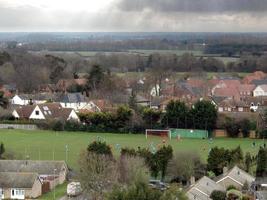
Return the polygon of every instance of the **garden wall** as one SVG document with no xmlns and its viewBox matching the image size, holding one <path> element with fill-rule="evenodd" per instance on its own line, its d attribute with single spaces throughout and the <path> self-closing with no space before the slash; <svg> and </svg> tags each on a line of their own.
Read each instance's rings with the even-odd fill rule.
<svg viewBox="0 0 267 200">
<path fill-rule="evenodd" d="M 30 130 L 34 130 L 38 129 L 36 125 L 30 124 L 0 124 L 0 129 L 15 129 Z"/>
</svg>

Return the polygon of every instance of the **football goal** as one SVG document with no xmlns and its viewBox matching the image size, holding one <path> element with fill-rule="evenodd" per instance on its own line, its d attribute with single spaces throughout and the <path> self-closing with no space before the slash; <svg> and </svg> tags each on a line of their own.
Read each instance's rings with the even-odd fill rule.
<svg viewBox="0 0 267 200">
<path fill-rule="evenodd" d="M 171 138 L 170 130 L 166 130 L 165 128 L 165 130 L 157 129 L 146 129 L 146 138 L 147 140 L 148 136 L 153 136 L 166 137 Z"/>
</svg>

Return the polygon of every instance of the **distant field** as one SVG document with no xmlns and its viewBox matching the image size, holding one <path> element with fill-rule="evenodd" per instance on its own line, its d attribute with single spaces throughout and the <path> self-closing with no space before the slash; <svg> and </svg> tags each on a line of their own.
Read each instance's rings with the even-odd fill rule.
<svg viewBox="0 0 267 200">
<path fill-rule="evenodd" d="M 0 142 L 4 142 L 7 151 L 13 151 L 18 159 L 24 159 L 27 157 L 34 160 L 66 160 L 65 146 L 68 145 L 68 150 L 67 163 L 72 167 L 77 169 L 77 162 L 79 154 L 82 149 L 86 149 L 87 145 L 92 141 L 97 140 L 98 136 L 112 146 L 113 151 L 115 155 L 119 155 L 119 147 L 130 147 L 137 148 L 138 146 L 143 147 L 150 147 L 152 143 L 156 147 L 162 143 L 162 138 L 153 137 L 146 140 L 144 135 L 120 134 L 87 133 L 69 132 L 37 131 L 7 130 L 0 130 Z M 174 151 L 181 151 L 190 150 L 195 151 L 201 155 L 204 161 L 206 160 L 210 148 L 216 146 L 228 148 L 234 148 L 240 145 L 244 152 L 250 152 L 253 154 L 257 153 L 259 146 L 263 144 L 263 140 L 241 139 L 232 139 L 225 138 L 221 139 L 214 139 L 211 144 L 209 140 L 195 139 L 183 139 L 182 141 L 170 140 L 165 141 L 174 148 Z M 256 149 L 251 147 L 254 140 L 256 143 Z"/>
<path fill-rule="evenodd" d="M 205 72 L 207 76 L 208 79 L 210 79 L 214 76 L 220 76 L 218 75 L 228 76 L 226 75 L 242 78 L 249 74 L 250 73 L 238 72 L 225 72 L 221 73 L 217 72 Z M 116 73 L 118 76 L 123 77 L 134 78 L 138 77 L 141 78 L 146 76 L 146 72 L 126 72 L 124 73 Z M 180 78 L 187 74 L 190 74 L 190 72 L 177 72 L 176 74 L 176 78 Z"/>
<path fill-rule="evenodd" d="M 93 57 L 100 53 L 108 55 L 113 54 L 134 54 L 144 56 L 148 56 L 154 53 L 165 54 L 176 54 L 177 56 L 181 56 L 186 53 L 192 53 L 194 56 L 199 57 L 205 57 L 203 58 L 212 57 L 221 60 L 226 64 L 230 62 L 235 62 L 239 60 L 239 58 L 225 57 L 223 57 L 218 54 L 204 54 L 204 51 L 198 50 L 126 50 L 124 51 L 117 52 L 107 51 L 31 51 L 31 53 L 44 55 L 47 54 L 52 54 L 58 56 L 78 56 L 82 57 L 87 58 Z"/>
</svg>

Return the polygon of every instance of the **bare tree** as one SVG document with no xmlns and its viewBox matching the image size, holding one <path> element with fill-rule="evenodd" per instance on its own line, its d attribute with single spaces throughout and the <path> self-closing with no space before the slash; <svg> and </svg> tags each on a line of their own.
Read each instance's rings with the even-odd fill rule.
<svg viewBox="0 0 267 200">
<path fill-rule="evenodd" d="M 87 195 L 91 198 L 95 200 L 100 200 L 104 198 L 104 194 L 112 189 L 113 186 L 118 183 L 118 176 L 119 178 L 118 172 L 116 166 L 116 162 L 110 157 L 106 155 L 101 155 L 85 151 L 84 151 L 80 154 L 79 165 L 80 165 L 79 178 L 82 184 L 84 190 Z"/>
</svg>

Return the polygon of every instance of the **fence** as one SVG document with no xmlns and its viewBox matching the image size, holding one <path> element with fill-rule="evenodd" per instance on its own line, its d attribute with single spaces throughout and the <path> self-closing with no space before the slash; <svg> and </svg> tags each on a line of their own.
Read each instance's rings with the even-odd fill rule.
<svg viewBox="0 0 267 200">
<path fill-rule="evenodd" d="M 170 130 L 171 138 L 179 138 L 177 137 L 184 138 L 195 138 L 199 139 L 208 138 L 209 136 L 208 131 L 204 130 L 200 130 L 184 129 L 172 129 Z"/>
<path fill-rule="evenodd" d="M 38 129 L 36 125 L 32 124 L 0 124 L 0 129 L 15 129 L 30 130 L 34 130 Z"/>
</svg>

